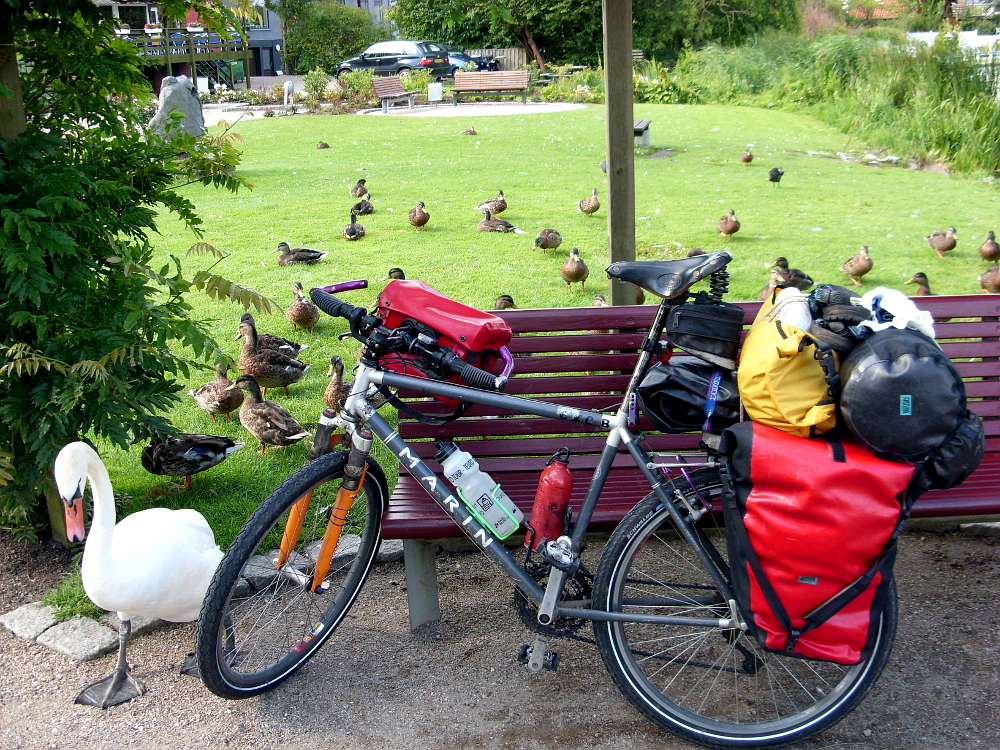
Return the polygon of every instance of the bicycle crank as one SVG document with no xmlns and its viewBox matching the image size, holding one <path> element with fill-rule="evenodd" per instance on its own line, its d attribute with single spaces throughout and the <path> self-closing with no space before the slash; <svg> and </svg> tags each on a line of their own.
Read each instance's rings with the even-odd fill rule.
<svg viewBox="0 0 1000 750">
<path fill-rule="evenodd" d="M 548 650 L 548 639 L 541 635 L 537 635 L 534 644 L 530 646 L 526 644 L 522 646 L 518 656 L 518 661 L 525 664 L 532 673 L 538 673 L 544 669 L 550 671 L 556 671 L 560 660 L 560 653 Z"/>
</svg>

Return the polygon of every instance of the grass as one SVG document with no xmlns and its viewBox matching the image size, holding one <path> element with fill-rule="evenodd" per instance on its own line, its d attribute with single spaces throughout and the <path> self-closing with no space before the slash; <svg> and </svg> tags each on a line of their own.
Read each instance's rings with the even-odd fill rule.
<svg viewBox="0 0 1000 750">
<path fill-rule="evenodd" d="M 520 307 L 572 307 L 592 304 L 592 294 L 568 293 L 558 268 L 572 246 L 579 247 L 592 272 L 588 292 L 606 292 L 607 211 L 584 217 L 574 206 L 596 186 L 604 202 L 604 109 L 594 106 L 564 113 L 468 119 L 305 115 L 240 122 L 235 128 L 246 139 L 243 170 L 257 189 L 234 196 L 198 186 L 186 189 L 205 221 L 205 240 L 232 254 L 215 271 L 287 304 L 295 279 L 307 287 L 358 278 L 370 279 L 369 289 L 343 295 L 355 304 L 372 304 L 391 265 L 465 303 L 489 310 L 498 294 L 511 294 Z M 844 283 L 839 266 L 864 243 L 870 246 L 875 265 L 861 291 L 880 285 L 898 288 L 917 271 L 926 272 L 936 293 L 975 293 L 982 266 L 975 250 L 996 216 L 998 192 L 990 185 L 930 173 L 844 162 L 833 155 L 845 145 L 846 136 L 811 118 L 785 112 L 720 106 L 636 105 L 635 118 L 651 118 L 653 146 L 680 152 L 668 158 L 636 157 L 636 250 L 641 259 L 680 257 L 692 246 L 733 252 L 731 299 L 755 299 L 768 276 L 763 264 L 781 254 L 820 282 Z M 188 396 L 168 415 L 179 430 L 230 435 L 249 444 L 217 467 L 195 476 L 189 493 L 168 490 L 168 478 L 148 475 L 139 464 L 139 445 L 126 452 L 102 444 L 100 448 L 126 513 L 155 505 L 196 508 L 208 518 L 223 549 L 266 494 L 303 463 L 308 446 L 302 444 L 263 455 L 238 423 L 214 425 Z M 358 344 L 338 341 L 345 322 L 323 316 L 315 335 L 296 334 L 311 345 L 302 356 L 314 366 L 288 396 L 274 395 L 305 425 L 316 425 L 329 355 L 336 353 L 353 363 Z M 189 300 L 228 353 L 237 356 L 236 330 L 242 309 L 193 294 Z M 353 201 L 347 191 L 360 176 L 367 179 L 377 213 L 361 219 L 368 234 L 355 244 L 340 236 Z M 504 189 L 510 208 L 503 216 L 528 234 L 481 234 L 475 230 L 480 216 L 471 207 Z M 281 241 L 331 252 L 316 266 L 278 267 L 273 249 Z M 196 238 L 176 223 L 164 221 L 153 241 L 162 255 L 183 255 Z M 936 257 L 922 238 L 949 225 L 958 228 L 959 247 L 943 261 Z M 533 237 L 543 226 L 559 229 L 565 240 L 556 257 L 533 249 Z M 728 244 L 715 233 L 715 221 L 729 208 L 734 208 L 744 227 Z M 432 216 L 426 232 L 414 232 L 405 216 L 416 200 L 423 200 Z M 291 325 L 280 315 L 256 315 L 260 330 L 291 336 Z M 205 255 L 183 260 L 189 275 L 212 262 Z M 773 165 L 786 169 L 780 187 L 774 188 L 765 177 Z M 744 168 L 738 158 L 749 142 L 757 159 Z M 376 457 L 392 471 L 392 458 L 381 448 Z M 207 373 L 191 378 L 190 389 L 211 378 Z M 459 135 L 472 124 L 478 136 Z M 317 151 L 321 139 L 332 147 Z"/>
<path fill-rule="evenodd" d="M 68 574 L 63 577 L 55 586 L 46 593 L 42 600 L 42 605 L 55 607 L 54 616 L 58 619 L 63 620 L 82 617 L 98 618 L 105 612 L 88 598 L 83 588 L 80 569 L 74 565 Z"/>
</svg>

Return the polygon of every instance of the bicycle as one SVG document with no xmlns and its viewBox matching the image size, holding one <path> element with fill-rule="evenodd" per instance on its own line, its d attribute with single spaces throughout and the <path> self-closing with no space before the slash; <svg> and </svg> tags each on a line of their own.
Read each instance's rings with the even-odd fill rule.
<svg viewBox="0 0 1000 750">
<path fill-rule="evenodd" d="M 563 623 L 592 622 L 598 650 L 615 684 L 635 708 L 660 727 L 690 741 L 710 747 L 773 747 L 799 741 L 831 727 L 859 704 L 880 676 L 891 652 L 897 621 L 896 592 L 892 587 L 869 657 L 853 666 L 793 658 L 763 650 L 749 634 L 733 595 L 723 534 L 714 520 L 724 486 L 719 457 L 713 450 L 667 461 L 647 453 L 627 424 L 631 397 L 657 352 L 670 309 L 689 300 L 688 289 L 705 278 L 720 296 L 727 288 L 729 252 L 676 260 L 631 263 L 629 280 L 662 297 L 622 401 L 614 415 L 501 394 L 512 360 L 500 377 L 470 365 L 433 339 L 405 326 L 387 330 L 380 319 L 317 288 L 310 296 L 323 311 L 350 320 L 350 334 L 364 344 L 354 386 L 339 415 L 327 410 L 320 424 L 344 429 L 350 448 L 320 454 L 278 486 L 252 515 L 229 548 L 206 595 L 198 628 L 196 650 L 204 683 L 213 693 L 226 698 L 250 697 L 275 687 L 294 673 L 336 632 L 361 590 L 376 558 L 388 492 L 384 471 L 368 455 L 377 437 L 485 553 L 507 574 L 536 612 L 539 629 L 551 632 Z M 368 401 L 375 388 L 397 389 L 584 424 L 609 435 L 577 516 L 536 561 L 518 562 L 475 518 Z M 624 447 L 650 485 L 651 492 L 628 513 L 609 538 L 592 578 L 579 564 L 584 535 L 614 458 Z M 415 358 L 442 379 L 427 379 L 385 370 L 385 358 L 402 352 Z M 546 667 L 547 638 L 540 634 L 523 659 L 534 672 Z M 442 382 L 447 375 L 456 375 L 464 385 Z"/>
</svg>

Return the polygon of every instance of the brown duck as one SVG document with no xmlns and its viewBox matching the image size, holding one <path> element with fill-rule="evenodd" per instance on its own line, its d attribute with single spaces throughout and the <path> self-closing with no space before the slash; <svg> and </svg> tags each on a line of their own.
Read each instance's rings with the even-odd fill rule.
<svg viewBox="0 0 1000 750">
<path fill-rule="evenodd" d="M 1000 265 L 994 265 L 987 269 L 979 278 L 979 282 L 982 292 L 993 293 L 1000 293 Z"/>
<path fill-rule="evenodd" d="M 484 232 L 498 232 L 505 233 L 517 231 L 515 227 L 504 219 L 493 217 L 491 211 L 487 209 L 484 213 L 484 217 L 478 224 L 478 230 Z"/>
<path fill-rule="evenodd" d="M 534 243 L 535 248 L 540 248 L 544 251 L 550 249 L 556 250 L 561 244 L 563 240 L 562 236 L 557 230 L 551 229 L 541 229 Z"/>
<path fill-rule="evenodd" d="M 365 236 L 365 228 L 357 222 L 357 217 L 356 213 L 352 211 L 351 214 L 351 221 L 342 231 L 342 236 L 346 239 L 352 241 L 358 240 Z"/>
<path fill-rule="evenodd" d="M 462 135 L 473 135 L 471 136 L 477 135 L 477 131 L 474 128 L 474 126 L 471 127 L 463 130 L 461 132 Z"/>
<path fill-rule="evenodd" d="M 911 296 L 938 296 L 930 290 L 928 278 L 924 272 L 916 272 L 911 279 L 905 282 L 906 285 L 912 284 L 918 286 Z"/>
<path fill-rule="evenodd" d="M 927 242 L 935 251 L 939 258 L 945 258 L 944 253 L 953 250 L 956 246 L 957 242 L 956 229 L 950 226 L 946 231 L 937 231 L 925 238 Z"/>
<path fill-rule="evenodd" d="M 496 310 L 515 309 L 516 307 L 515 303 L 511 295 L 505 294 L 500 294 L 496 300 L 493 309 Z"/>
<path fill-rule="evenodd" d="M 209 414 L 213 423 L 217 423 L 216 415 L 224 415 L 227 421 L 231 421 L 231 412 L 241 406 L 245 395 L 239 390 L 227 390 L 233 383 L 227 376 L 228 366 L 215 365 L 216 379 L 188 392 L 193 397 L 198 406 Z"/>
<path fill-rule="evenodd" d="M 779 271 L 783 285 L 787 287 L 794 287 L 804 291 L 813 286 L 815 282 L 809 276 L 799 269 L 793 268 L 789 268 L 787 259 L 780 255 L 769 267 L 775 268 Z"/>
<path fill-rule="evenodd" d="M 422 230 L 424 226 L 428 223 L 430 217 L 429 213 L 425 210 L 425 205 L 423 201 L 417 201 L 414 208 L 411 209 L 408 214 L 408 222 L 417 230 Z"/>
<path fill-rule="evenodd" d="M 594 188 L 591 196 L 585 198 L 578 202 L 578 209 L 582 212 L 588 215 L 594 214 L 601 206 L 598 196 L 598 192 L 597 188 Z"/>
<path fill-rule="evenodd" d="M 732 235 L 739 231 L 740 227 L 740 223 L 736 217 L 734 210 L 730 209 L 725 216 L 721 217 L 717 223 L 717 228 L 719 235 L 727 238 L 727 241 L 731 240 Z"/>
<path fill-rule="evenodd" d="M 351 188 L 350 193 L 351 197 L 361 198 L 368 194 L 368 190 L 365 179 L 359 179 L 354 187 Z"/>
<path fill-rule="evenodd" d="M 342 358 L 337 355 L 332 355 L 330 361 L 330 365 L 327 376 L 332 378 L 324 391 L 323 398 L 325 405 L 332 409 L 338 410 L 343 406 L 339 403 L 350 394 L 350 384 L 343 383 L 344 365 Z"/>
<path fill-rule="evenodd" d="M 852 282 L 856 285 L 861 285 L 861 278 L 873 269 L 873 262 L 869 255 L 869 246 L 862 246 L 861 251 L 853 255 L 842 265 L 840 270 L 849 276 Z"/>
<path fill-rule="evenodd" d="M 274 334 L 257 332 L 256 323 L 251 313 L 244 313 L 241 317 L 241 323 L 245 322 L 252 326 L 257 333 L 257 344 L 259 349 L 268 349 L 276 351 L 291 357 L 296 358 L 301 351 L 309 347 L 307 344 L 301 344 L 283 337 Z"/>
<path fill-rule="evenodd" d="M 581 291 L 585 291 L 585 282 L 589 276 L 589 270 L 587 266 L 580 256 L 578 248 L 572 248 L 569 258 L 568 257 L 561 266 L 561 274 L 562 278 L 567 284 L 568 290 L 572 289 L 571 284 L 575 282 L 581 282 Z"/>
<path fill-rule="evenodd" d="M 398 267 L 394 267 L 389 269 L 387 273 L 387 277 L 383 278 L 382 281 L 393 279 L 401 280 L 405 280 L 406 276 L 404 270 Z"/>
<path fill-rule="evenodd" d="M 780 269 L 772 267 L 770 271 L 769 281 L 764 285 L 758 297 L 758 301 L 766 301 L 770 299 L 775 290 L 782 281 L 782 277 Z"/>
<path fill-rule="evenodd" d="M 506 210 L 508 206 L 502 190 L 498 190 L 498 196 L 495 198 L 488 199 L 475 208 L 481 212 L 489 211 L 490 213 L 495 215 L 501 213 Z"/>
<path fill-rule="evenodd" d="M 1000 262 L 1000 245 L 995 240 L 995 235 L 992 230 L 987 233 L 986 238 L 980 246 L 978 250 L 980 255 L 983 260 L 992 263 Z"/>
<path fill-rule="evenodd" d="M 741 160 L 744 165 L 749 165 L 753 160 L 753 155 L 749 149 L 749 148 L 741 155 Z"/>
<path fill-rule="evenodd" d="M 183 432 L 162 440 L 155 440 L 144 447 L 141 456 L 141 462 L 145 470 L 152 474 L 185 478 L 183 485 L 175 485 L 186 490 L 191 487 L 191 476 L 219 464 L 230 454 L 244 447 L 244 443 L 236 442 L 227 437 Z"/>
<path fill-rule="evenodd" d="M 286 309 L 286 319 L 293 324 L 293 332 L 299 328 L 308 329 L 310 333 L 314 335 L 314 329 L 320 317 L 320 312 L 318 308 L 310 299 L 306 297 L 301 282 L 297 281 L 293 283 L 293 300 Z"/>
<path fill-rule="evenodd" d="M 374 207 L 370 200 L 370 195 L 365 195 L 359 202 L 352 206 L 351 211 L 359 215 L 371 215 L 374 211 Z"/>
<path fill-rule="evenodd" d="M 253 376 L 257 384 L 264 389 L 273 388 L 283 388 L 288 394 L 288 386 L 300 380 L 309 366 L 293 358 L 273 350 L 259 349 L 256 328 L 244 320 L 240 325 L 237 338 L 243 337 L 244 341 L 239 359 L 239 366 L 245 373 Z"/>
<path fill-rule="evenodd" d="M 328 251 L 321 251 L 305 248 L 292 248 L 285 242 L 280 242 L 274 252 L 280 253 L 277 265 L 286 266 L 297 263 L 310 264 L 315 264 L 327 255 Z"/>
<path fill-rule="evenodd" d="M 696 247 L 692 247 L 686 252 L 686 257 L 693 257 L 706 254 L 703 249 Z"/>
<path fill-rule="evenodd" d="M 328 149 L 329 145 L 325 142 L 320 141 L 319 143 L 318 141 L 316 148 L 319 149 Z"/>
<path fill-rule="evenodd" d="M 289 411 L 276 402 L 264 400 L 259 383 L 251 374 L 240 375 L 230 388 L 246 390 L 247 395 L 239 412 L 240 421 L 244 428 L 261 443 L 260 453 L 265 453 L 267 444 L 281 447 L 292 444 L 308 437 L 309 433 L 296 421 Z"/>
</svg>

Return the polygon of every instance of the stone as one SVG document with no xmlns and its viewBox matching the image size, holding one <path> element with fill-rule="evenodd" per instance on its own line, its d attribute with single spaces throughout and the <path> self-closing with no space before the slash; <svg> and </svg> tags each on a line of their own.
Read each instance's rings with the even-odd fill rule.
<svg viewBox="0 0 1000 750">
<path fill-rule="evenodd" d="M 377 563 L 387 563 L 396 562 L 403 559 L 404 555 L 403 541 L 398 539 L 383 540 L 378 553 L 377 558 Z"/>
<path fill-rule="evenodd" d="M 242 578 L 246 580 L 253 590 L 258 591 L 264 589 L 278 577 L 278 572 L 274 567 L 273 563 L 264 556 L 260 555 L 254 555 L 247 562 L 243 571 Z"/>
<path fill-rule="evenodd" d="M 170 114 L 175 110 L 185 115 L 179 126 L 188 134 L 199 137 L 205 133 L 205 128 L 202 107 L 192 80 L 186 76 L 169 76 L 163 78 L 160 91 L 158 109 L 149 124 L 150 131 L 158 135 L 166 137 L 166 126 L 171 120 Z"/>
<path fill-rule="evenodd" d="M 959 524 L 959 530 L 972 536 L 983 537 L 1000 537 L 1000 522 L 974 522 L 972 523 L 963 523 Z"/>
<path fill-rule="evenodd" d="M 61 622 L 49 628 L 36 638 L 36 642 L 79 661 L 88 661 L 118 648 L 118 633 L 94 620 L 87 618 L 79 617 L 71 620 Z"/>
<path fill-rule="evenodd" d="M 147 618 L 140 616 L 134 616 L 131 620 L 131 638 L 133 638 L 159 629 L 167 625 L 166 621 L 159 618 Z M 99 621 L 116 632 L 121 624 L 116 612 L 107 612 L 101 617 Z"/>
<path fill-rule="evenodd" d="M 0 624 L 12 631 L 18 637 L 31 640 L 35 639 L 46 630 L 57 624 L 58 620 L 54 616 L 55 608 L 50 606 L 44 606 L 39 602 L 34 602 L 22 606 L 0 617 Z"/>
</svg>

